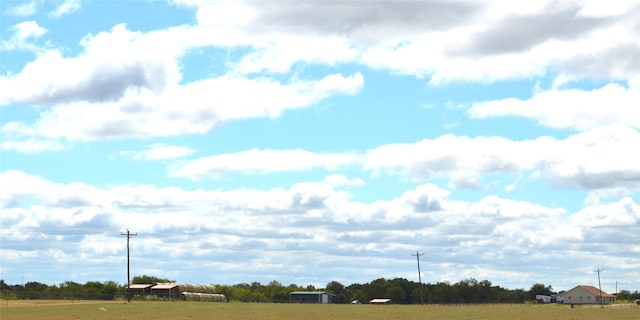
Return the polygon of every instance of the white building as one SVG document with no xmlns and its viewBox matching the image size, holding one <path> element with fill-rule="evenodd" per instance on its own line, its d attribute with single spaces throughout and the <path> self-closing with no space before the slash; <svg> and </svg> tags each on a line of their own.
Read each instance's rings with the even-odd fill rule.
<svg viewBox="0 0 640 320">
<path fill-rule="evenodd" d="M 579 285 L 572 289 L 561 294 L 563 299 L 563 303 L 570 304 L 610 304 L 616 302 L 616 296 L 610 294 L 600 290 L 593 286 L 583 285 Z"/>
</svg>

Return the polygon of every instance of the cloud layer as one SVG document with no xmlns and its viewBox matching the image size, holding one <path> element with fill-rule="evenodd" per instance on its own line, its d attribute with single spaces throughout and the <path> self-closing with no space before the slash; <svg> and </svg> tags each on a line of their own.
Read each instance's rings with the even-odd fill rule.
<svg viewBox="0 0 640 320">
<path fill-rule="evenodd" d="M 197 190 L 191 191 L 173 187 L 159 188 L 152 185 L 115 185 L 99 188 L 81 183 L 60 184 L 18 171 L 3 172 L 0 181 L 16 183 L 2 185 L 2 224 L 12 236 L 3 240 L 3 256 L 29 261 L 65 257 L 65 262 L 56 263 L 52 268 L 65 269 L 73 263 L 105 271 L 121 265 L 125 248 L 118 234 L 112 231 L 127 227 L 140 233 L 131 246 L 138 272 L 151 271 L 145 265 L 158 267 L 171 261 L 187 261 L 191 264 L 222 270 L 235 270 L 246 275 L 267 266 L 274 278 L 289 273 L 303 282 L 309 271 L 295 266 L 308 266 L 308 258 L 314 257 L 313 269 L 320 273 L 320 278 L 344 281 L 369 281 L 367 273 L 356 279 L 346 279 L 340 270 L 357 268 L 366 260 L 370 272 L 408 263 L 402 254 L 420 248 L 428 252 L 427 263 L 439 270 L 452 262 L 465 268 L 468 276 L 487 278 L 497 277 L 496 272 L 519 270 L 523 278 L 503 285 L 518 285 L 544 278 L 559 286 L 570 287 L 576 269 L 594 259 L 609 263 L 616 269 L 611 271 L 623 277 L 632 277 L 635 271 L 615 262 L 633 252 L 639 253 L 637 227 L 640 220 L 640 206 L 630 198 L 603 205 L 590 205 L 577 212 L 490 196 L 475 202 L 450 200 L 451 191 L 432 184 L 422 184 L 391 200 L 368 203 L 353 201 L 351 191 L 322 182 L 308 182 L 292 185 L 285 189 Z M 207 271 L 188 268 L 168 272 L 181 279 L 205 279 Z M 436 273 L 428 271 L 427 280 L 434 281 L 457 279 L 456 269 Z M 562 268 L 551 276 L 545 275 L 550 255 Z M 20 264 L 8 261 L 3 267 L 5 271 L 16 271 Z M 397 273 L 385 275 L 409 277 L 413 272 L 407 267 Z M 602 246 L 612 247 L 604 256 L 593 249 Z M 350 262 L 334 264 L 348 256 L 355 257 Z M 27 246 L 25 241 L 41 239 Z"/>
<path fill-rule="evenodd" d="M 2 8 L 2 66 L 0 70 L 0 130 L 3 164 L 0 170 L 1 274 L 15 280 L 16 274 L 53 283 L 70 279 L 113 280 L 124 263 L 125 243 L 118 232 L 128 228 L 140 234 L 132 243 L 135 271 L 186 281 L 227 283 L 276 280 L 323 285 L 335 279 L 346 284 L 384 277 L 416 278 L 410 252 L 425 251 L 425 282 L 456 281 L 466 278 L 486 279 L 506 287 L 527 287 L 539 281 L 561 290 L 593 282 L 593 267 L 600 267 L 632 289 L 639 288 L 640 198 L 640 110 L 640 5 L 635 1 L 529 1 L 282 1 L 278 2 L 174 0 L 166 3 L 132 3 L 126 8 L 144 18 L 133 20 L 125 14 L 104 15 L 103 25 L 95 22 L 96 4 L 78 1 L 11 3 Z"/>
</svg>

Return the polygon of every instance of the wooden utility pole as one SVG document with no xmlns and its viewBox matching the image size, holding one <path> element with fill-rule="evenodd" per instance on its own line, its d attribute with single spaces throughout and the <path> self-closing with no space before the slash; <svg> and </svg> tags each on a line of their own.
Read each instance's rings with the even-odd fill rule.
<svg viewBox="0 0 640 320">
<path fill-rule="evenodd" d="M 129 303 L 131 299 L 130 292 L 130 249 L 129 242 L 131 236 L 137 236 L 137 232 L 135 233 L 131 233 L 127 228 L 126 233 L 122 232 L 120 234 L 127 237 L 127 290 L 126 294 L 127 300 Z"/>
<path fill-rule="evenodd" d="M 603 296 L 601 288 L 600 273 L 604 271 L 604 270 L 598 268 L 593 272 L 597 272 L 598 276 L 598 280 L 599 288 L 600 293 L 601 307 L 604 308 L 604 303 Z"/>
<path fill-rule="evenodd" d="M 424 253 L 420 254 L 419 252 L 416 252 L 416 255 L 412 254 L 412 256 L 416 256 L 418 269 L 419 282 L 420 298 L 421 304 L 424 304 L 423 298 L 423 294 L 421 278 L 420 264 L 420 260 L 419 257 L 423 255 L 424 255 Z"/>
</svg>

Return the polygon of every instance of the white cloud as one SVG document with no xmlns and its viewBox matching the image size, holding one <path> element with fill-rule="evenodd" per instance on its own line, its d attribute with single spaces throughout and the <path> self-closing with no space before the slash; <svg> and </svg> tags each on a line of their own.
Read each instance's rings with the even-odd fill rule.
<svg viewBox="0 0 640 320">
<path fill-rule="evenodd" d="M 58 151 L 63 150 L 68 148 L 68 146 L 58 141 L 53 140 L 41 139 L 37 139 L 29 138 L 31 139 L 19 140 L 13 140 L 5 139 L 1 144 L 1 149 L 8 151 L 15 151 L 21 153 L 38 153 L 43 152 Z"/>
<path fill-rule="evenodd" d="M 47 15 L 51 18 L 57 19 L 65 15 L 73 14 L 74 13 L 81 9 L 81 0 L 66 0 L 60 4 L 55 10 L 52 11 Z"/>
<path fill-rule="evenodd" d="M 0 49 L 10 51 L 17 50 L 25 50 L 38 52 L 42 49 L 33 42 L 49 31 L 45 28 L 41 27 L 36 21 L 25 21 L 15 25 L 11 28 L 14 32 L 13 36 L 12 36 L 6 40 L 0 40 Z M 2 96 L 0 96 L 0 105 L 2 105 Z"/>
<path fill-rule="evenodd" d="M 176 84 L 180 78 L 179 68 L 174 58 L 174 50 L 160 50 L 156 47 L 147 45 L 140 33 L 130 32 L 122 25 L 117 25 L 109 32 L 105 32 L 85 38 L 83 42 L 86 52 L 76 57 L 66 58 L 57 50 L 48 50 L 39 55 L 36 59 L 26 64 L 21 72 L 15 75 L 0 77 L 0 84 L 7 89 L 0 94 L 0 105 L 15 103 L 40 105 L 63 102 L 82 101 L 112 101 L 121 98 L 128 90 L 145 89 L 160 91 L 168 84 Z M 146 37 L 154 37 L 152 32 Z"/>
<path fill-rule="evenodd" d="M 636 228 L 640 219 L 640 206 L 634 202 L 632 198 L 626 197 L 615 203 L 600 204 L 586 207 L 575 214 L 571 216 L 571 220 L 574 225 L 581 227 L 597 228 L 602 227 L 625 227 L 629 228 L 628 232 L 633 232 L 632 229 Z"/>
<path fill-rule="evenodd" d="M 387 175 L 399 176 L 416 181 L 426 181 L 438 178 L 446 178 L 454 189 L 482 189 L 495 186 L 490 180 L 491 176 L 509 175 L 518 181 L 499 187 L 512 191 L 528 180 L 537 180 L 541 174 L 551 186 L 592 190 L 636 190 L 640 188 L 640 174 L 636 164 L 640 162 L 639 155 L 628 152 L 640 144 L 640 132 L 631 128 L 614 126 L 594 129 L 561 139 L 549 137 L 518 141 L 500 137 L 471 137 L 448 134 L 434 139 L 426 139 L 413 143 L 381 145 L 362 154 L 350 153 L 323 154 L 302 150 L 263 150 L 255 149 L 234 153 L 209 156 L 172 165 L 170 169 L 170 176 L 197 179 L 206 177 L 215 178 L 235 174 L 264 174 L 276 172 L 287 172 L 323 168 L 330 171 L 346 166 L 359 166 L 376 176 Z M 328 176 L 326 181 L 337 184 L 349 182 L 345 176 Z"/>
<path fill-rule="evenodd" d="M 357 155 L 351 154 L 320 154 L 298 149 L 290 150 L 265 150 L 254 149 L 242 152 L 204 157 L 173 166 L 170 171 L 170 175 L 176 177 L 187 177 L 192 179 L 196 179 L 204 177 L 218 177 L 233 173 L 256 174 L 263 174 L 277 172 L 307 170 L 320 167 L 329 170 L 342 166 L 353 164 L 357 159 Z"/>
<path fill-rule="evenodd" d="M 277 117 L 283 112 L 290 109 L 309 107 L 317 102 L 336 94 L 355 94 L 363 85 L 363 76 L 358 73 L 350 76 L 330 75 L 317 81 L 295 81 L 285 84 L 265 79 L 254 79 L 224 76 L 167 88 L 160 93 L 144 88 L 136 90 L 126 89 L 120 81 L 112 91 L 113 95 L 125 89 L 124 95 L 115 101 L 75 102 L 55 105 L 48 110 L 42 112 L 36 122 L 30 125 L 23 122 L 13 122 L 5 124 L 2 133 L 16 137 L 42 137 L 86 141 L 100 139 L 121 139 L 127 137 L 144 137 L 167 136 L 195 133 L 201 134 L 207 132 L 220 123 L 226 121 L 259 117 Z M 71 90 L 63 95 L 71 94 L 81 89 L 72 84 L 79 79 L 69 77 L 68 87 L 60 80 L 65 89 Z M 87 89 L 95 84 L 96 90 L 100 87 L 96 81 L 83 84 Z M 33 93 L 24 92 L 25 99 L 34 99 Z M 78 93 L 94 95 L 89 89 Z M 106 91 L 98 90 L 95 94 L 104 95 Z M 31 91 L 31 86 L 21 88 Z M 114 74 L 114 80 L 120 76 Z"/>
<path fill-rule="evenodd" d="M 36 13 L 37 9 L 36 5 L 36 1 L 29 1 L 31 2 L 27 2 L 20 4 L 7 6 L 7 7 L 5 11 L 6 14 L 21 17 L 27 17 L 32 15 Z"/>
<path fill-rule="evenodd" d="M 228 74 L 217 77 L 181 84 L 181 73 L 177 59 L 188 47 L 202 45 L 187 35 L 197 31 L 184 26 L 145 33 L 129 31 L 123 24 L 114 26 L 111 31 L 86 36 L 81 43 L 86 51 L 75 57 L 63 57 L 60 51 L 52 50 L 46 51 L 35 60 L 27 63 L 20 73 L 0 77 L 0 84 L 5 89 L 0 94 L 0 105 L 19 104 L 54 105 L 49 109 L 42 112 L 39 119 L 32 125 L 17 121 L 3 129 L 6 133 L 31 137 L 43 136 L 73 140 L 89 140 L 107 138 L 163 136 L 187 133 L 205 133 L 222 121 L 259 117 L 277 117 L 285 110 L 305 107 L 336 94 L 354 95 L 364 86 L 364 78 L 359 72 L 351 75 L 331 74 L 317 80 L 291 79 L 285 83 L 262 77 L 250 78 Z"/>
<path fill-rule="evenodd" d="M 113 279 L 113 265 L 121 265 L 124 242 L 117 231 L 126 227 L 139 234 L 132 243 L 137 264 L 164 271 L 163 262 L 155 258 L 159 255 L 209 264 L 214 256 L 217 268 L 240 268 L 248 261 L 237 252 L 245 253 L 267 268 L 229 280 L 237 282 L 250 276 L 252 280 L 262 280 L 263 272 L 277 278 L 286 276 L 278 271 L 280 262 L 300 267 L 287 269 L 287 279 L 308 273 L 308 268 L 319 268 L 320 276 L 334 279 L 334 273 L 345 267 L 361 269 L 362 279 L 348 278 L 351 282 L 370 281 L 372 274 L 390 277 L 384 270 L 401 270 L 406 262 L 397 260 L 398 251 L 412 252 L 418 246 L 429 253 L 433 264 L 448 264 L 455 272 L 443 276 L 460 281 L 463 270 L 476 269 L 487 275 L 503 271 L 533 277 L 539 275 L 539 268 L 560 264 L 571 270 L 592 265 L 592 261 L 581 256 L 591 256 L 593 246 L 615 246 L 619 252 L 629 251 L 639 239 L 634 227 L 640 220 L 640 207 L 629 197 L 613 203 L 585 207 L 574 215 L 561 208 L 550 208 L 532 203 L 490 196 L 475 202 L 449 200 L 450 191 L 428 184 L 408 190 L 393 200 L 364 203 L 352 201 L 350 193 L 333 189 L 330 184 L 319 182 L 293 184 L 287 189 L 187 190 L 175 187 L 159 188 L 152 185 L 116 185 L 100 188 L 81 183 L 56 183 L 17 171 L 0 172 L 0 204 L 3 208 L 2 224 L 11 234 L 2 233 L 3 255 L 15 257 L 3 269 L 11 272 L 32 256 L 44 259 L 61 256 L 48 266 L 57 269 L 79 264 L 90 270 L 84 277 L 95 281 L 96 274 L 105 274 L 106 279 Z M 207 277 L 202 272 L 182 265 L 171 267 L 182 282 Z M 573 285 L 564 278 L 569 274 L 561 271 L 545 278 L 556 286 Z M 623 276 L 629 272 L 612 264 L 609 269 Z M 514 285 L 530 285 L 531 279 L 513 280 Z M 355 255 L 360 258 L 344 262 L 342 257 Z M 626 242 L 619 242 L 619 234 L 624 234 Z M 307 259 L 312 252 L 317 259 Z M 621 225 L 629 227 L 619 233 Z"/>
<path fill-rule="evenodd" d="M 330 175 L 329 175 L 324 178 L 324 182 L 334 187 L 347 186 L 345 187 L 356 186 L 360 186 L 365 185 L 365 181 L 359 178 L 354 178 L 350 179 L 347 177 L 341 174 L 332 174 Z"/>
<path fill-rule="evenodd" d="M 23 42 L 29 38 L 37 38 L 41 36 L 47 32 L 47 29 L 42 27 L 35 21 L 26 21 L 12 26 L 16 33 L 14 34 L 19 41 Z"/>
<path fill-rule="evenodd" d="M 583 133 L 579 133 L 562 140 L 549 137 L 541 137 L 534 140 L 517 141 L 499 137 L 479 137 L 473 138 L 462 136 L 446 135 L 433 139 L 425 139 L 412 144 L 394 144 L 384 145 L 371 150 L 364 156 L 363 167 L 375 174 L 396 174 L 419 180 L 443 177 L 449 178 L 453 187 L 483 187 L 482 179 L 494 174 L 507 174 L 516 175 L 539 170 L 552 184 L 563 187 L 582 188 L 589 190 L 622 187 L 637 190 L 640 186 L 640 174 L 636 164 L 640 162 L 639 155 L 630 151 L 640 144 L 640 132 L 631 128 L 614 126 L 594 129 Z"/>
<path fill-rule="evenodd" d="M 198 9 L 199 28 L 234 34 L 234 37 L 219 37 L 229 45 L 246 45 L 252 49 L 232 66 L 241 73 L 251 73 L 263 71 L 288 72 L 296 62 L 333 64 L 337 63 L 358 62 L 373 68 L 430 78 L 432 85 L 453 81 L 496 81 L 512 79 L 525 79 L 554 72 L 567 73 L 570 77 L 626 80 L 640 70 L 640 65 L 635 58 L 640 51 L 635 40 L 639 35 L 635 24 L 640 13 L 635 4 L 626 2 L 605 10 L 598 10 L 593 1 L 539 2 L 512 4 L 507 1 L 496 0 L 483 2 L 459 1 L 452 3 L 438 1 L 390 2 L 383 3 L 326 1 L 307 3 L 285 2 L 277 4 L 256 2 L 216 3 L 205 1 L 174 1 L 179 4 L 194 6 Z M 218 18 L 235 14 L 242 18 L 232 21 Z"/>
<path fill-rule="evenodd" d="M 295 63 L 300 62 L 307 64 L 320 64 L 333 66 L 343 62 L 352 62 L 356 59 L 358 52 L 345 38 L 333 37 L 293 36 L 275 36 L 253 42 L 252 45 L 257 47 L 255 50 L 245 55 L 238 61 L 230 65 L 234 71 L 243 74 L 257 73 L 262 72 L 283 73 L 290 72 L 292 67 Z"/>
<path fill-rule="evenodd" d="M 479 119 L 504 116 L 519 116 L 533 119 L 545 126 L 555 128 L 570 128 L 580 130 L 586 130 L 609 125 L 624 125 L 640 129 L 640 111 L 637 107 L 636 101 L 640 101 L 640 88 L 632 86 L 628 87 L 617 84 L 608 84 L 602 87 L 589 91 L 577 89 L 557 89 L 539 92 L 529 99 L 525 100 L 514 98 L 476 103 L 469 110 L 470 117 Z"/>
<path fill-rule="evenodd" d="M 140 151 L 125 151 L 121 153 L 124 155 L 130 157 L 137 160 L 152 160 L 169 159 L 185 157 L 195 153 L 194 149 L 186 147 L 162 144 L 156 144 L 150 145 L 148 149 Z"/>
</svg>

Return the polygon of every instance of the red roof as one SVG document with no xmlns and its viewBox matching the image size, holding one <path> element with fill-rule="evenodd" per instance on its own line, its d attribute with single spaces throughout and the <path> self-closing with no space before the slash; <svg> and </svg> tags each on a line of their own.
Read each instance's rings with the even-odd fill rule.
<svg viewBox="0 0 640 320">
<path fill-rule="evenodd" d="M 605 297 L 614 297 L 616 296 L 612 295 L 600 290 L 597 288 L 593 286 L 585 285 L 578 286 L 586 290 L 595 295 Z"/>
</svg>

